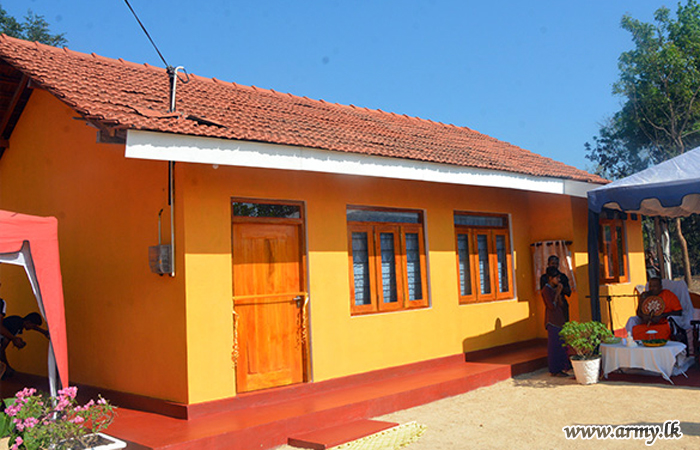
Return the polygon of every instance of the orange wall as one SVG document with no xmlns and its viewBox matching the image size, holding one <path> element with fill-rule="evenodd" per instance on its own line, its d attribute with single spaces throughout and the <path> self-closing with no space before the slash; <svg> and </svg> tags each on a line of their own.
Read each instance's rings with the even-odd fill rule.
<svg viewBox="0 0 700 450">
<path fill-rule="evenodd" d="M 180 402 L 195 403 L 235 396 L 232 317 L 231 196 L 305 201 L 309 283 L 312 378 L 317 381 L 544 336 L 542 302 L 534 288 L 530 244 L 538 240 L 571 239 L 580 296 L 587 295 L 586 202 L 582 199 L 523 191 L 336 175 L 178 163 L 176 167 L 176 278 L 162 277 L 149 273 L 146 249 L 157 242 L 157 212 L 164 207 L 164 235 L 168 241 L 167 163 L 125 159 L 123 145 L 95 144 L 95 130 L 72 118 L 75 113 L 49 95 L 39 90 L 32 97 L 0 163 L 0 208 L 58 217 L 72 378 L 78 382 Z M 430 304 L 427 309 L 352 317 L 350 311 L 346 210 L 347 204 L 418 209 L 425 211 Z M 453 218 L 454 210 L 510 214 L 517 299 L 482 304 L 459 305 Z M 33 300 L 17 274 L 12 274 L 0 294 L 12 302 L 11 308 L 29 309 Z M 24 351 L 17 367 L 41 374 L 45 355 L 37 346 Z M 583 317 L 587 312 L 587 302 L 576 298 L 576 312 Z M 9 269 L 0 268 L 3 278 Z"/>
<path fill-rule="evenodd" d="M 4 209 L 31 214 L 57 216 L 59 223 L 59 244 L 64 287 L 71 381 L 183 402 L 187 401 L 186 347 L 185 342 L 184 278 L 160 277 L 149 272 L 147 255 L 149 246 L 157 243 L 157 213 L 162 208 L 166 207 L 167 163 L 124 159 L 124 145 L 96 144 L 96 130 L 73 118 L 77 114 L 47 93 L 36 88 L 11 138 L 10 145 L 0 160 L 0 206 Z M 8 300 L 10 313 L 23 313 L 37 309 L 31 293 L 16 274 L 3 285 L 1 295 Z M 21 351 L 12 350 L 8 358 L 17 362 L 18 369 L 38 374 L 46 373 L 46 347 L 30 345 Z M 2 267 L 0 276 L 13 269 Z"/>
</svg>

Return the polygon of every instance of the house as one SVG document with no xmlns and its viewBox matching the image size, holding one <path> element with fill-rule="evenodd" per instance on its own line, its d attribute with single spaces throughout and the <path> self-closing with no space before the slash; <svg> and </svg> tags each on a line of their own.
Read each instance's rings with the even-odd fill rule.
<svg viewBox="0 0 700 450">
<path fill-rule="evenodd" d="M 534 242 L 568 240 L 577 287 L 570 300 L 573 319 L 589 319 L 586 240 L 587 191 L 606 182 L 602 178 L 469 129 L 360 107 L 340 105 L 193 75 L 178 74 L 173 109 L 170 104 L 170 78 L 164 69 L 2 37 L 0 41 L 0 148 L 0 209 L 58 217 L 71 381 L 162 401 L 193 405 L 233 398 L 239 393 L 296 383 L 319 382 L 544 337 L 543 316 L 531 251 Z M 602 251 L 608 265 L 608 292 L 628 293 L 645 279 L 640 221 L 634 217 L 607 218 L 608 241 Z M 2 266 L 3 294 L 15 311 L 32 308 L 33 298 L 21 271 Z M 21 371 L 40 374 L 46 371 L 43 355 L 15 351 L 12 356 Z M 622 327 L 630 309 L 614 313 L 615 327 Z"/>
</svg>

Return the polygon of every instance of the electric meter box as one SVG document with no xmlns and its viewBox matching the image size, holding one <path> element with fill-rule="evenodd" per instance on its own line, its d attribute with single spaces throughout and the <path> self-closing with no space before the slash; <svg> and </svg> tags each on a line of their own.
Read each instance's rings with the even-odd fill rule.
<svg viewBox="0 0 700 450">
<path fill-rule="evenodd" d="M 160 244 L 162 245 L 150 246 L 149 249 L 149 265 L 152 272 L 160 275 L 172 273 L 172 247 L 168 244 Z"/>
</svg>

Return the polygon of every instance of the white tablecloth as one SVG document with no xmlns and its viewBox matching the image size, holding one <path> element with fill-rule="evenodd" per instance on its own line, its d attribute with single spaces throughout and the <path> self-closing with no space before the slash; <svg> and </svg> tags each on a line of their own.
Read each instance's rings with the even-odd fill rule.
<svg viewBox="0 0 700 450">
<path fill-rule="evenodd" d="M 664 347 L 646 347 L 642 346 L 632 347 L 627 347 L 623 344 L 601 344 L 602 361 L 604 376 L 613 371 L 619 368 L 638 368 L 659 373 L 668 381 L 672 383 L 670 378 L 676 361 L 676 356 L 687 348 L 684 343 L 669 341 Z"/>
</svg>

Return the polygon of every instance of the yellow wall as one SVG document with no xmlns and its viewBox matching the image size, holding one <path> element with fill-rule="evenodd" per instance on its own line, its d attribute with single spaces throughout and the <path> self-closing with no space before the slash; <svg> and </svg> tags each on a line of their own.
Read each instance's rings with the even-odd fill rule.
<svg viewBox="0 0 700 450">
<path fill-rule="evenodd" d="M 490 188 L 483 188 L 336 175 L 225 167 L 214 168 L 210 165 L 179 165 L 177 186 L 183 197 L 187 246 L 189 358 L 191 398 L 212 399 L 234 386 L 230 360 L 232 332 L 231 318 L 230 197 L 295 200 L 304 201 L 306 205 L 313 379 L 317 381 L 544 336 L 542 301 L 534 291 L 530 243 L 545 239 L 581 239 L 573 228 L 575 214 L 586 216 L 586 202 L 568 197 Z M 350 311 L 346 205 L 384 206 L 425 210 L 431 307 L 427 309 L 352 317 Z M 459 305 L 453 221 L 454 210 L 506 213 L 511 217 L 517 299 L 474 305 Z M 575 243 L 576 251 L 585 252 L 586 241 Z M 540 212 L 554 210 L 544 221 Z M 203 284 L 196 274 L 207 274 Z M 211 326 L 211 317 L 215 318 L 217 326 Z M 196 333 L 203 328 L 207 334 Z"/>
<path fill-rule="evenodd" d="M 148 270 L 147 248 L 157 242 L 157 212 L 164 207 L 164 234 L 168 241 L 167 163 L 125 159 L 123 145 L 95 144 L 95 130 L 71 118 L 76 114 L 47 93 L 35 91 L 0 163 L 0 207 L 25 213 L 57 216 L 66 302 L 71 375 L 74 381 L 186 403 L 202 402 L 235 396 L 232 312 L 231 197 L 295 200 L 305 203 L 309 285 L 312 379 L 318 381 L 545 336 L 542 302 L 534 288 L 530 244 L 542 240 L 563 239 L 571 241 L 579 290 L 572 298 L 574 318 L 587 316 L 586 200 L 564 196 L 511 190 L 361 177 L 192 164 L 176 163 L 176 278 L 159 277 Z M 350 316 L 346 205 L 384 206 L 424 210 L 431 307 L 425 309 L 363 316 Z M 455 210 L 510 214 L 516 299 L 482 304 L 459 305 L 453 214 Z M 0 276 L 9 275 L 0 293 L 11 302 L 11 311 L 30 309 L 33 299 L 18 275 L 0 267 Z M 25 349 L 17 368 L 42 374 L 44 353 L 36 346 Z M 630 266 L 641 264 L 643 272 L 643 255 L 630 255 Z M 627 240 L 633 243 L 641 235 L 633 230 Z M 630 244 L 630 251 L 641 251 L 641 247 Z"/>
<path fill-rule="evenodd" d="M 0 160 L 0 206 L 4 209 L 31 214 L 57 216 L 59 223 L 59 244 L 64 287 L 71 381 L 183 402 L 187 401 L 186 347 L 185 342 L 184 277 L 172 279 L 151 274 L 148 267 L 148 246 L 157 243 L 157 213 L 166 205 L 167 163 L 124 159 L 124 145 L 96 144 L 96 130 L 73 118 L 76 114 L 48 93 L 36 89 L 11 137 L 9 147 Z M 19 280 L 16 274 L 3 285 L 1 293 L 9 305 L 9 312 L 23 314 L 37 308 L 31 293 Z M 19 352 L 13 350 L 8 358 L 17 362 L 18 369 L 38 374 L 46 373 L 46 348 L 30 345 Z M 2 276 L 13 268 L 1 267 Z"/>
</svg>

